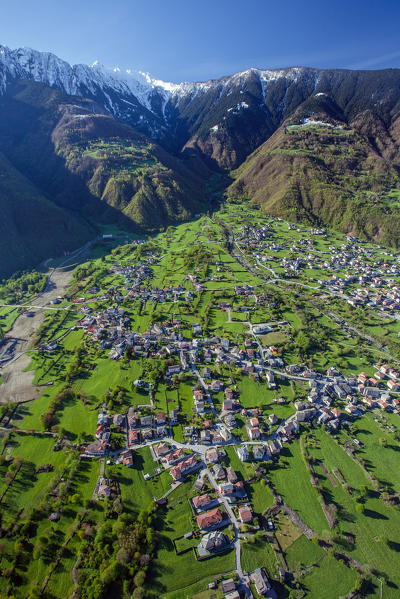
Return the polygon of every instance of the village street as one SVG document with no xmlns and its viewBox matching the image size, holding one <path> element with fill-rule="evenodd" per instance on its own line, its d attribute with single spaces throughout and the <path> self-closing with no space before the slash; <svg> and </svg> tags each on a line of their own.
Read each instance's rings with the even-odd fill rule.
<svg viewBox="0 0 400 599">
<path fill-rule="evenodd" d="M 235 558 L 235 567 L 242 589 L 250 599 L 253 597 L 249 585 L 249 579 L 243 572 L 241 564 L 241 557 L 240 534 L 239 532 L 240 528 L 240 524 L 235 515 L 227 498 L 225 497 L 219 497 L 219 503 L 223 505 L 229 517 L 233 527 L 235 536 L 234 538 Z M 206 468 L 200 472 L 199 477 L 203 478 L 206 476 L 209 480 L 211 485 L 218 494 L 218 484 L 210 471 Z"/>
</svg>

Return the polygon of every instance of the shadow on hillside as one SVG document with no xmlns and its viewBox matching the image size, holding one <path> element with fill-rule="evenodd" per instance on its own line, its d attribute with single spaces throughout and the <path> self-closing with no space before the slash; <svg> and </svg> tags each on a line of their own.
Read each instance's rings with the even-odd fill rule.
<svg viewBox="0 0 400 599">
<path fill-rule="evenodd" d="M 364 513 L 365 516 L 375 519 L 384 520 L 388 520 L 388 517 L 374 510 L 369 509 L 365 509 L 363 513 Z"/>
<path fill-rule="evenodd" d="M 400 543 L 399 543 L 395 541 L 391 541 L 389 540 L 387 544 L 390 549 L 397 552 L 400 552 Z"/>
</svg>

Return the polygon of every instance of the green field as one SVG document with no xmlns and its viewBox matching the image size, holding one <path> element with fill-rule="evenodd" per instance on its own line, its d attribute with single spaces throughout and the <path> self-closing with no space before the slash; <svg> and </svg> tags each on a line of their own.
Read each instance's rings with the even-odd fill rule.
<svg viewBox="0 0 400 599">
<path fill-rule="evenodd" d="M 288 465 L 284 469 L 281 463 L 269 471 L 269 475 L 278 493 L 281 494 L 286 503 L 298 513 L 301 519 L 318 533 L 320 534 L 329 527 L 319 503 L 316 491 L 311 487 L 310 482 L 309 474 L 300 452 L 299 444 L 295 441 L 283 449 L 281 456 Z"/>
</svg>

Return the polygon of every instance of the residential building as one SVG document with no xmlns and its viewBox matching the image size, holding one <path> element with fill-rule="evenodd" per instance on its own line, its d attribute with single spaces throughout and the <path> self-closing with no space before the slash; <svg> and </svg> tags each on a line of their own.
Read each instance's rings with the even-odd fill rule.
<svg viewBox="0 0 400 599">
<path fill-rule="evenodd" d="M 249 452 L 246 446 L 244 445 L 241 446 L 237 448 L 237 454 L 239 458 L 242 462 L 250 460 L 249 459 Z"/>
<path fill-rule="evenodd" d="M 218 526 L 223 520 L 223 517 L 218 507 L 214 509 L 209 511 L 204 514 L 198 515 L 196 518 L 197 524 L 200 530 L 203 530 L 209 528 Z"/>
<path fill-rule="evenodd" d="M 255 585 L 257 592 L 261 595 L 269 595 L 269 597 L 276 597 L 276 593 L 272 589 L 270 584 L 264 572 L 261 568 L 258 568 L 251 573 L 250 577 L 252 581 Z M 273 591 L 273 594 L 270 592 Z"/>
<path fill-rule="evenodd" d="M 253 517 L 253 513 L 251 508 L 248 504 L 244 506 L 240 507 L 238 511 L 240 521 L 243 523 L 248 523 L 252 522 Z"/>
<path fill-rule="evenodd" d="M 236 483 L 238 479 L 236 474 L 234 470 L 230 465 L 226 470 L 227 474 L 227 480 L 232 483 Z"/>
<path fill-rule="evenodd" d="M 196 510 L 201 511 L 208 508 L 206 507 L 213 501 L 209 495 L 207 494 L 202 494 L 204 495 L 197 496 L 192 499 L 192 503 Z"/>
<path fill-rule="evenodd" d="M 218 531 L 214 531 L 204 535 L 202 538 L 201 542 L 198 547 L 204 551 L 209 552 L 219 551 L 225 548 L 228 544 L 228 540 L 226 536 L 222 532 Z"/>
</svg>

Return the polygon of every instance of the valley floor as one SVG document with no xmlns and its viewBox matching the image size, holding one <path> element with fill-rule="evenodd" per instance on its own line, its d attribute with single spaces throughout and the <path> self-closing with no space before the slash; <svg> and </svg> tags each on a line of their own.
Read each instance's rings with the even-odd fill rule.
<svg viewBox="0 0 400 599">
<path fill-rule="evenodd" d="M 19 339 L 13 360 L 2 367 L 0 426 L 0 594 L 17 598 L 80 599 L 126 598 L 219 599 L 234 591 L 241 597 L 259 597 L 263 583 L 270 597 L 320 599 L 398 597 L 400 586 L 398 559 L 400 548 L 400 477 L 398 471 L 400 431 L 400 296 L 400 258 L 397 253 L 328 231 L 314 230 L 267 217 L 249 206 L 228 203 L 211 215 L 169 229 L 157 236 L 107 249 L 69 270 L 55 269 L 44 293 L 26 304 L 35 315 L 18 317 L 6 336 Z"/>
</svg>

